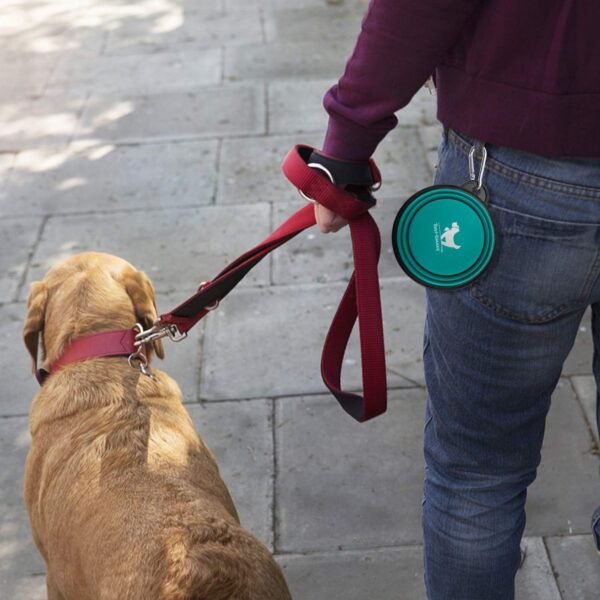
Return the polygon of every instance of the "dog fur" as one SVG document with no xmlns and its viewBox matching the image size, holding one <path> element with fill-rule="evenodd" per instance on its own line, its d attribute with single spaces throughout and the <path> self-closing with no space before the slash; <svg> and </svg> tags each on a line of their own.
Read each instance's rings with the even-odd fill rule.
<svg viewBox="0 0 600 600">
<path fill-rule="evenodd" d="M 166 374 L 153 368 L 153 379 L 128 366 L 127 357 L 93 359 L 64 366 L 48 378 L 34 399 L 30 412 L 32 445 L 27 458 L 24 495 L 35 542 L 46 562 L 48 600 L 287 600 L 291 597 L 280 569 L 266 548 L 240 525 L 237 512 L 210 450 L 197 434 L 183 404 L 179 386 Z M 152 286 L 147 276 L 120 258 L 100 253 L 84 253 L 64 261 L 50 270 L 44 280 L 32 284 L 23 336 L 35 368 L 39 339 L 45 368 L 59 358 L 72 339 L 106 330 L 132 327 L 139 321 L 147 329 L 157 317 Z M 149 351 L 163 357 L 163 346 L 157 340 Z"/>
</svg>

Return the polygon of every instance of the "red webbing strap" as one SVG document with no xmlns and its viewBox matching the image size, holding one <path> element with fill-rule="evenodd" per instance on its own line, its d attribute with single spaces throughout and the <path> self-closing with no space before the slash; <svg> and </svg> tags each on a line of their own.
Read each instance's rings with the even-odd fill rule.
<svg viewBox="0 0 600 600">
<path fill-rule="evenodd" d="M 366 213 L 349 222 L 353 247 L 355 270 L 329 329 L 322 352 L 321 369 L 323 379 L 328 388 L 347 412 L 360 422 L 368 420 L 385 412 L 387 404 L 387 386 L 381 303 L 377 267 L 380 251 L 380 238 L 377 226 L 370 214 Z M 341 371 L 347 344 L 357 318 L 359 323 L 359 337 L 361 352 L 363 396 L 346 392 L 341 389 Z"/>
<path fill-rule="evenodd" d="M 291 239 L 305 229 L 315 224 L 314 208 L 308 203 L 290 217 L 259 244 L 236 259 L 228 265 L 212 280 L 204 285 L 192 296 L 171 311 L 160 316 L 160 322 L 166 324 L 175 324 L 181 333 L 185 333 L 209 312 L 208 306 L 224 298 L 254 266 L 268 254 L 275 249 Z"/>
<path fill-rule="evenodd" d="M 353 249 L 355 269 L 328 332 L 322 354 L 321 371 L 326 386 L 350 415 L 362 423 L 386 411 L 387 393 L 382 317 L 377 267 L 380 251 L 380 238 L 378 228 L 368 211 L 373 205 L 359 200 L 352 194 L 337 187 L 307 165 L 305 159 L 312 148 L 306 146 L 294 146 L 281 165 L 287 178 L 308 196 L 349 220 Z M 168 313 L 161 315 L 161 324 L 175 324 L 181 333 L 185 333 L 210 311 L 209 306 L 216 301 L 223 299 L 262 258 L 307 228 L 315 224 L 314 207 L 309 203 L 289 218 L 262 242 L 233 261 L 211 281 L 203 285 L 195 294 Z M 363 396 L 343 391 L 341 387 L 341 374 L 344 355 L 350 336 L 357 318 L 359 322 L 359 333 L 362 366 Z"/>
</svg>

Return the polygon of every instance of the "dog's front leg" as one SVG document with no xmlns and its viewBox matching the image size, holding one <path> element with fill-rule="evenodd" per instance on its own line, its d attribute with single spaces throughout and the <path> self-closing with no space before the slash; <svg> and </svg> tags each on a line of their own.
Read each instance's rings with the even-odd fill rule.
<svg viewBox="0 0 600 600">
<path fill-rule="evenodd" d="M 47 600 L 65 600 L 64 596 L 60 593 L 58 589 L 52 580 L 50 574 L 46 574 L 47 592 Z"/>
</svg>

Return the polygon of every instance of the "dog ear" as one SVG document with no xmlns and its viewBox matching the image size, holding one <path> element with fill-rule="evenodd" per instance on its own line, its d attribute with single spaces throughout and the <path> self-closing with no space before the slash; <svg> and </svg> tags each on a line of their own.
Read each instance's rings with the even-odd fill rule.
<svg viewBox="0 0 600 600">
<path fill-rule="evenodd" d="M 23 329 L 23 337 L 25 345 L 32 359 L 32 369 L 35 374 L 37 367 L 37 359 L 39 336 L 44 328 L 45 313 L 48 294 L 47 287 L 44 281 L 37 281 L 32 283 L 27 304 L 27 313 L 25 323 Z"/>
<path fill-rule="evenodd" d="M 143 271 L 131 271 L 126 274 L 124 282 L 126 291 L 132 301 L 135 311 L 137 321 L 146 329 L 151 328 L 158 316 L 155 301 L 155 291 L 149 279 Z M 152 342 L 152 346 L 157 356 L 162 359 L 164 358 L 164 351 L 161 339 Z"/>
</svg>

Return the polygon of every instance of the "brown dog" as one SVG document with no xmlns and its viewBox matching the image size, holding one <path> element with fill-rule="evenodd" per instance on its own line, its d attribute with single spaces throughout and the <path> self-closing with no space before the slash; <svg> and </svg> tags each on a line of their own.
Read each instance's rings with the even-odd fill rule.
<svg viewBox="0 0 600 600">
<path fill-rule="evenodd" d="M 209 448 L 200 440 L 183 405 L 181 393 L 176 383 L 164 373 L 153 369 L 154 380 L 128 365 L 127 357 L 111 357 L 67 364 L 49 377 L 33 401 L 30 416 L 32 441 L 25 472 L 25 499 L 36 544 L 47 563 L 48 600 L 286 600 L 291 598 L 280 569 L 264 546 L 240 526 L 236 510 Z M 137 321 L 148 328 L 157 317 L 153 288 L 147 277 L 122 259 L 102 253 L 84 253 L 68 259 L 51 269 L 43 281 L 32 284 L 23 338 L 35 364 L 40 334 L 45 367 L 59 358 L 68 344 L 76 338 L 106 330 L 133 327 Z M 154 352 L 162 359 L 163 351 L 160 341 L 154 342 Z"/>
</svg>

